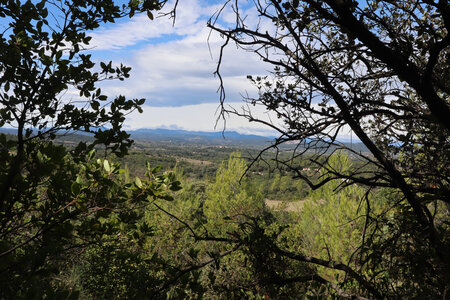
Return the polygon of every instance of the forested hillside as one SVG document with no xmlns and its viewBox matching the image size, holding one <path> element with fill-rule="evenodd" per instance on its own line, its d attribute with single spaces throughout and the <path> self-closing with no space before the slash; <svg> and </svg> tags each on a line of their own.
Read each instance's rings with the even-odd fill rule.
<svg viewBox="0 0 450 300">
<path fill-rule="evenodd" d="M 127 121 L 147 109 L 144 99 L 111 94 L 136 89 L 111 87 L 105 82 L 124 81 L 132 76 L 131 68 L 118 62 L 103 61 L 90 46 L 99 29 L 130 24 L 142 35 L 145 28 L 134 26 L 145 18 L 149 28 L 163 17 L 174 23 L 203 7 L 195 6 L 179 9 L 180 2 L 152 1 L 0 1 L 0 299 L 448 299 L 450 294 L 450 67 L 450 8 L 448 1 L 434 0 L 387 1 L 285 0 L 204 2 L 210 14 L 207 37 L 220 42 L 214 73 L 218 83 L 218 122 L 232 115 L 279 133 L 276 137 L 263 138 L 230 132 L 228 141 L 213 133 L 179 131 L 167 139 L 168 131 L 125 131 Z M 237 64 L 239 51 L 255 56 L 269 72 L 246 76 L 256 93 L 241 92 L 243 103 L 241 110 L 228 105 L 226 74 L 230 73 L 226 54 L 232 46 Z M 152 37 L 167 45 L 174 36 L 156 35 Z M 127 31 L 132 38 L 123 43 L 141 43 L 135 32 Z M 148 57 L 154 65 L 163 64 L 162 56 Z M 187 70 L 192 73 L 206 71 L 195 64 Z M 340 138 L 349 132 L 350 144 Z M 178 33 L 176 39 L 188 34 L 188 30 Z M 235 82 L 244 78 L 232 75 Z M 112 48 L 119 46 L 110 38 Z M 154 74 L 139 72 L 140 77 Z M 254 113 L 263 107 L 264 114 Z"/>
</svg>

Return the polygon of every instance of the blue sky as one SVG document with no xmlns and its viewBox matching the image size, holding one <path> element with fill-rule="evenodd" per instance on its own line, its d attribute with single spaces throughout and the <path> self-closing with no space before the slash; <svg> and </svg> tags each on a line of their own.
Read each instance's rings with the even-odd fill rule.
<svg viewBox="0 0 450 300">
<path fill-rule="evenodd" d="M 222 121 L 217 123 L 219 102 L 218 90 L 220 83 L 218 78 L 213 75 L 216 69 L 221 45 L 224 41 L 219 34 L 210 31 L 206 26 L 208 19 L 222 7 L 223 0 L 181 0 L 178 5 L 175 26 L 171 18 L 158 16 L 162 13 L 156 13 L 153 22 L 144 14 L 122 19 L 112 24 L 104 24 L 96 31 L 88 33 L 92 38 L 88 51 L 95 62 L 112 60 L 116 64 L 123 64 L 132 67 L 131 76 L 124 81 L 109 81 L 101 83 L 102 92 L 112 98 L 122 94 L 129 98 L 147 98 L 146 103 L 143 107 L 143 113 L 134 112 L 127 116 L 124 128 L 131 130 L 142 128 L 169 128 L 202 131 L 222 131 L 225 125 Z M 255 54 L 238 49 L 230 43 L 225 50 L 221 70 L 227 97 L 226 104 L 238 110 L 246 107 L 241 95 L 255 96 L 257 91 L 247 79 L 247 75 L 266 75 L 271 70 L 271 66 L 261 61 Z M 226 121 L 226 130 L 249 134 L 273 136 L 276 132 L 258 123 L 250 123 L 245 119 L 230 115 Z M 242 7 L 241 15 L 246 15 L 246 23 L 270 31 L 274 28 L 268 19 L 260 23 L 256 11 L 250 8 Z M 274 114 L 265 111 L 263 107 L 251 107 L 252 115 L 268 122 L 279 122 Z M 227 27 L 227 22 L 232 26 L 235 21 L 235 16 L 228 5 L 228 10 L 222 11 L 220 21 L 222 26 Z M 70 98 L 78 98 L 78 92 L 69 90 L 66 95 Z M 173 0 L 167 3 L 163 12 L 173 7 Z M 341 138 L 347 139 L 346 133 Z M 0 27 L 6 23 L 4 19 Z"/>
<path fill-rule="evenodd" d="M 124 19 L 117 23 L 103 26 L 92 34 L 93 38 L 90 45 L 93 58 L 98 61 L 111 61 L 132 67 L 130 78 L 122 82 L 114 81 L 103 83 L 101 87 L 104 93 L 111 97 L 122 94 L 130 98 L 147 98 L 143 114 L 134 113 L 128 116 L 124 126 L 129 129 L 146 128 L 176 128 L 180 129 L 210 131 L 223 129 L 222 121 L 216 125 L 219 96 L 218 92 L 219 80 L 214 75 L 222 39 L 218 34 L 212 33 L 206 27 L 207 20 L 221 7 L 208 1 L 196 0 L 184 0 L 179 2 L 175 26 L 168 17 L 158 17 L 151 21 L 144 14 L 128 19 Z M 230 45 L 226 50 L 221 72 L 224 79 L 227 96 L 227 103 L 237 109 L 244 105 L 241 95 L 247 93 L 256 95 L 256 91 L 246 78 L 247 75 L 264 75 L 270 68 L 254 56 Z M 258 124 L 248 123 L 245 119 L 230 117 L 225 125 L 227 130 L 263 135 L 273 135 L 273 131 Z M 256 108 L 255 113 L 263 117 L 270 118 L 269 114 L 261 108 Z M 232 14 L 225 12 L 223 20 L 233 22 Z M 167 3 L 166 10 L 171 7 L 171 3 Z"/>
</svg>

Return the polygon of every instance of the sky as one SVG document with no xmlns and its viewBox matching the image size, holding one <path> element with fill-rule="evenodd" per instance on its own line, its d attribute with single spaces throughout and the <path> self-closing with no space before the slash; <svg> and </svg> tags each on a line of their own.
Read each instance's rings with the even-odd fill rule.
<svg viewBox="0 0 450 300">
<path fill-rule="evenodd" d="M 134 112 L 128 115 L 124 124 L 126 130 L 150 128 L 183 129 L 193 131 L 224 131 L 236 131 L 243 134 L 253 134 L 267 136 L 278 136 L 277 132 L 266 126 L 256 122 L 250 123 L 244 118 L 227 114 L 225 122 L 219 118 L 219 108 L 220 96 L 218 92 L 221 83 L 215 73 L 223 39 L 219 34 L 208 29 L 206 25 L 209 19 L 222 8 L 223 0 L 183 0 L 178 3 L 175 22 L 167 16 L 161 16 L 161 12 L 154 12 L 155 20 L 150 20 L 145 13 L 130 18 L 119 19 L 115 23 L 103 24 L 96 31 L 87 33 L 92 37 L 88 50 L 95 63 L 112 61 L 116 65 L 123 64 L 132 68 L 129 78 L 124 81 L 106 81 L 99 84 L 103 93 L 112 98 L 122 94 L 129 99 L 145 98 L 146 102 L 143 106 L 143 113 Z M 241 111 L 248 108 L 241 95 L 256 96 L 257 91 L 247 78 L 248 75 L 257 76 L 267 75 L 272 69 L 271 65 L 263 62 L 256 54 L 239 49 L 231 43 L 225 48 L 220 71 L 226 93 L 226 106 Z M 274 28 L 270 20 L 260 21 L 254 9 L 242 7 L 241 14 L 246 16 L 245 23 L 271 32 Z M 252 115 L 269 123 L 274 123 L 279 127 L 281 123 L 273 112 L 268 112 L 262 106 L 250 108 Z M 235 16 L 228 4 L 227 9 L 221 11 L 220 26 L 225 27 L 234 26 Z M 175 0 L 169 0 L 162 12 L 172 9 Z M 69 90 L 66 95 L 70 97 L 78 97 L 78 92 Z M 340 140 L 349 140 L 347 130 L 343 131 Z M 4 19 L 0 24 L 0 28 L 4 27 Z"/>
<path fill-rule="evenodd" d="M 112 61 L 117 64 L 122 63 L 132 68 L 129 78 L 124 81 L 110 81 L 101 85 L 102 91 L 112 98 L 120 94 L 130 98 L 147 98 L 142 114 L 135 112 L 128 116 L 124 127 L 131 130 L 141 128 L 169 128 L 202 131 L 223 131 L 225 124 L 221 121 L 217 122 L 219 101 L 218 89 L 220 85 L 218 77 L 214 75 L 223 39 L 216 33 L 210 31 L 206 26 L 208 19 L 221 7 L 201 0 L 179 0 L 175 23 L 167 17 L 157 17 L 152 21 L 144 14 L 102 27 L 91 34 L 92 38 L 90 46 L 94 61 Z M 226 104 L 239 110 L 243 105 L 242 94 L 256 95 L 256 90 L 247 79 L 247 75 L 264 75 L 271 68 L 257 57 L 230 45 L 225 51 L 221 71 L 226 91 Z M 268 128 L 235 116 L 228 116 L 225 130 L 235 131 L 246 134 L 272 135 L 276 133 Z M 277 120 L 262 108 L 253 108 L 253 113 L 267 120 Z M 224 12 L 224 21 L 233 21 L 231 13 Z M 168 2 L 166 10 L 173 5 Z"/>
</svg>

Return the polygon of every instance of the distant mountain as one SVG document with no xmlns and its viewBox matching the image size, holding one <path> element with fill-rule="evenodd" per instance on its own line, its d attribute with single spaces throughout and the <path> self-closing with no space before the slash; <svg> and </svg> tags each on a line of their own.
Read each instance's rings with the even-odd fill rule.
<svg viewBox="0 0 450 300">
<path fill-rule="evenodd" d="M 17 129 L 11 128 L 0 128 L 0 133 L 11 134 L 15 135 L 16 133 L 17 135 Z"/>
<path fill-rule="evenodd" d="M 136 130 L 127 131 L 138 145 L 139 143 L 154 142 L 180 144 L 223 145 L 240 147 L 261 148 L 266 147 L 273 142 L 274 137 L 266 137 L 254 135 L 241 134 L 235 131 L 215 132 L 194 131 L 166 129 L 140 129 Z M 73 133 L 58 137 L 56 141 L 65 144 L 73 144 L 82 141 L 90 141 L 94 138 L 92 136 L 84 133 Z M 356 142 L 352 143 L 344 142 L 343 144 L 357 152 L 366 152 L 369 150 L 360 142 Z M 16 129 L 8 128 L 0 128 L 0 133 L 16 134 Z M 297 144 L 294 142 L 290 142 L 281 148 L 291 148 Z"/>
<path fill-rule="evenodd" d="M 241 134 L 235 131 L 215 132 L 192 131 L 164 129 L 139 129 L 132 131 L 127 131 L 136 142 L 143 141 L 159 141 L 181 143 L 189 143 L 229 145 L 244 145 L 248 146 L 267 145 L 273 140 L 273 138 L 254 135 Z"/>
<path fill-rule="evenodd" d="M 127 131 L 136 142 L 167 142 L 176 143 L 220 145 L 224 145 L 250 147 L 262 148 L 267 146 L 272 143 L 275 137 L 266 137 L 255 135 L 251 135 L 241 134 L 235 131 L 215 132 L 192 131 L 167 129 L 140 129 L 132 131 Z M 347 142 L 343 142 L 343 144 L 357 152 L 367 152 L 368 150 L 364 144 L 360 142 L 355 142 L 351 143 Z M 296 144 L 294 141 L 289 144 L 280 147 L 285 148 L 292 148 L 292 146 Z"/>
<path fill-rule="evenodd" d="M 270 137 L 266 137 L 255 135 L 240 134 L 240 133 L 234 131 L 216 132 L 192 131 L 173 129 L 136 129 L 138 130 L 126 131 L 135 136 L 161 135 L 166 136 L 175 136 L 180 135 L 187 136 L 185 135 L 192 136 L 204 136 L 214 138 L 240 138 L 263 139 L 270 139 Z"/>
</svg>

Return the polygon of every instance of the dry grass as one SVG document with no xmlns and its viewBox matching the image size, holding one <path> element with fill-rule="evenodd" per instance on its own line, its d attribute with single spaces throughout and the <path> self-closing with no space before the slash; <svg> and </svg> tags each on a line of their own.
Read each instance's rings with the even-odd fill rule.
<svg viewBox="0 0 450 300">
<path fill-rule="evenodd" d="M 176 157 L 176 160 L 179 161 L 184 161 L 194 165 L 210 165 L 213 163 L 210 161 L 202 160 L 198 160 L 189 158 L 181 157 Z"/>
<path fill-rule="evenodd" d="M 304 200 L 298 201 L 292 201 L 292 202 L 276 200 L 265 199 L 265 204 L 271 209 L 277 211 L 301 211 L 302 208 L 304 203 Z"/>
</svg>

